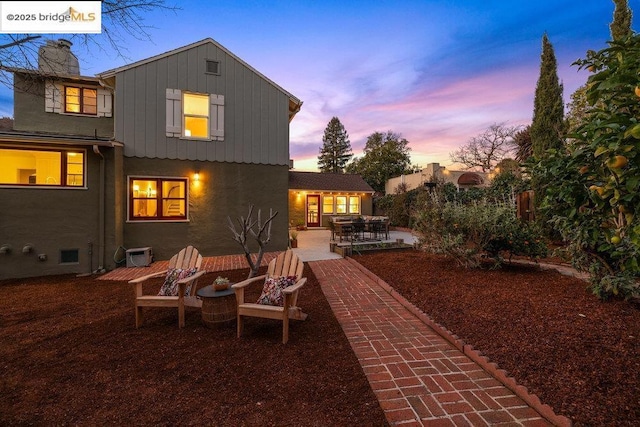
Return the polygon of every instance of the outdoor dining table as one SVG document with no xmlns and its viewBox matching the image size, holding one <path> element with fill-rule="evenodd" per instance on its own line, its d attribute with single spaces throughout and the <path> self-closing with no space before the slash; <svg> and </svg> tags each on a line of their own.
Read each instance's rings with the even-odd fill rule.
<svg viewBox="0 0 640 427">
<path fill-rule="evenodd" d="M 343 239 L 348 239 L 352 241 L 357 240 L 366 240 L 365 233 L 368 233 L 368 239 L 378 240 L 384 236 L 384 238 L 388 239 L 388 220 L 341 220 L 339 221 L 333 221 L 332 234 L 332 241 L 337 236 L 342 243 Z"/>
</svg>

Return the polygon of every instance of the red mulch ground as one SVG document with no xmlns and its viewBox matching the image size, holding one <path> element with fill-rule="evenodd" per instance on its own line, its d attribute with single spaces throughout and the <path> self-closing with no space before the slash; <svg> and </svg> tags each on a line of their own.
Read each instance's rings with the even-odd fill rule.
<svg viewBox="0 0 640 427">
<path fill-rule="evenodd" d="M 499 270 L 464 270 L 443 257 L 416 251 L 403 251 L 354 256 L 356 260 L 380 277 L 435 321 L 481 352 L 555 410 L 557 414 L 569 417 L 576 426 L 640 426 L 640 308 L 624 301 L 602 302 L 589 292 L 584 281 L 530 266 L 511 265 Z"/>
<path fill-rule="evenodd" d="M 244 337 L 236 339 L 234 325 L 217 331 L 203 327 L 198 311 L 188 311 L 186 328 L 178 330 L 175 310 L 150 309 L 142 329 L 134 329 L 133 292 L 127 283 L 64 276 L 0 281 L 0 425 L 102 425 L 106 424 L 167 425 L 268 426 L 388 425 L 371 390 L 311 271 L 307 268 L 308 283 L 300 296 L 310 319 L 292 324 L 289 344 L 281 345 L 281 324 L 259 319 L 248 319 Z M 588 292 L 584 281 L 528 266 L 507 266 L 502 270 L 464 270 L 445 258 L 416 251 L 401 251 L 353 257 L 373 271 L 431 317 L 490 358 L 560 414 L 571 418 L 577 426 L 640 426 L 640 309 L 622 301 L 601 302 Z M 201 286 L 221 274 L 240 281 L 247 271 L 231 271 L 206 275 Z"/>
<path fill-rule="evenodd" d="M 177 327 L 177 309 L 148 309 L 143 328 L 134 329 L 133 288 L 125 282 L 100 281 L 90 277 L 61 276 L 0 281 L 0 426 L 47 425 L 150 425 L 157 426 L 196 425 L 237 426 L 388 426 L 385 418 L 363 372 L 329 306 L 314 275 L 306 266 L 308 281 L 299 298 L 309 316 L 305 322 L 292 322 L 289 344 L 281 345 L 281 322 L 261 319 L 247 319 L 243 338 L 236 338 L 235 323 L 218 331 L 204 327 L 197 309 L 188 310 L 184 330 Z M 207 274 L 200 282 L 200 286 L 211 283 L 218 274 L 236 281 L 246 278 L 248 270 Z M 149 288 L 159 289 L 159 281 Z"/>
</svg>

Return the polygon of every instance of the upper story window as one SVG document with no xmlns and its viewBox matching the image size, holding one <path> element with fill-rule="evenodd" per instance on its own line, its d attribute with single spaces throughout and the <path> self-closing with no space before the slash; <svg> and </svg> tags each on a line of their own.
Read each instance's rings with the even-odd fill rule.
<svg viewBox="0 0 640 427">
<path fill-rule="evenodd" d="M 187 178 L 132 177 L 129 177 L 129 219 L 133 221 L 147 221 L 151 220 L 160 221 L 166 221 L 187 220 L 188 193 L 188 185 Z"/>
<path fill-rule="evenodd" d="M 85 187 L 85 152 L 81 150 L 36 150 L 8 149 L 0 148 L 0 185 L 67 187 Z"/>
<path fill-rule="evenodd" d="M 184 93 L 183 96 L 184 122 L 184 137 L 202 138 L 209 139 L 209 127 L 208 123 L 209 119 L 209 96 L 189 93 Z"/>
<path fill-rule="evenodd" d="M 91 88 L 79 87 L 65 86 L 65 105 L 64 109 L 66 113 L 72 113 L 92 115 L 97 115 L 97 90 Z"/>
<path fill-rule="evenodd" d="M 99 117 L 112 117 L 112 93 L 104 88 L 90 85 L 80 86 L 65 85 L 54 80 L 48 80 L 45 84 L 45 111 L 51 113 L 94 116 Z"/>
<path fill-rule="evenodd" d="M 178 89 L 166 89 L 166 136 L 187 139 L 200 139 L 218 141 L 224 140 L 224 95 L 205 94 L 182 91 Z"/>
</svg>

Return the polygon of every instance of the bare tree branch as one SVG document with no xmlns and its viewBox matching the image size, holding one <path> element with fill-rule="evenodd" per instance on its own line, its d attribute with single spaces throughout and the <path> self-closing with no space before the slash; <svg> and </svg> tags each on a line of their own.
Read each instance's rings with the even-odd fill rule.
<svg viewBox="0 0 640 427">
<path fill-rule="evenodd" d="M 512 141 L 516 132 L 521 128 L 517 126 L 506 126 L 505 123 L 497 124 L 492 125 L 481 134 L 470 139 L 467 144 L 463 146 L 457 151 L 450 153 L 450 159 L 455 163 L 460 163 L 469 169 L 476 168 L 480 168 L 483 173 L 492 170 L 496 164 L 512 153 L 513 149 L 513 145 Z"/>
<path fill-rule="evenodd" d="M 112 0 L 102 2 L 102 34 L 54 34 L 55 38 L 67 39 L 83 50 L 83 54 L 94 57 L 101 55 L 115 56 L 129 61 L 127 45 L 130 38 L 145 41 L 152 42 L 150 31 L 155 28 L 145 24 L 145 14 L 157 11 L 162 11 L 176 13 L 180 8 L 173 5 L 169 5 L 163 0 Z M 41 44 L 39 39 L 43 36 L 30 34 L 13 35 L 9 34 L 0 34 L 0 66 L 5 70 L 0 75 L 0 84 L 13 89 L 13 81 L 11 73 L 7 73 L 5 69 L 23 69 L 38 75 L 38 52 Z"/>
<path fill-rule="evenodd" d="M 271 226 L 273 219 L 277 216 L 278 212 L 270 209 L 269 216 L 263 224 L 261 217 L 261 210 L 259 209 L 257 213 L 257 219 L 252 219 L 254 206 L 250 205 L 248 214 L 246 218 L 241 216 L 238 220 L 239 230 L 229 216 L 228 218 L 228 227 L 232 233 L 234 240 L 238 242 L 242 247 L 245 254 L 245 258 L 249 264 L 250 270 L 248 278 L 255 277 L 258 273 L 263 257 L 266 245 L 269 243 L 271 236 Z M 257 243 L 259 248 L 255 263 L 251 255 L 251 250 L 247 239 L 250 234 Z"/>
</svg>

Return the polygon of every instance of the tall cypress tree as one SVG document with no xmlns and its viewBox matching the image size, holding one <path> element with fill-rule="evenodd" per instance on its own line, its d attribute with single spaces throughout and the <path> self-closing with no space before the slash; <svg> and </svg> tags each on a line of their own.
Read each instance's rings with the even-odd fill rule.
<svg viewBox="0 0 640 427">
<path fill-rule="evenodd" d="M 631 27 L 632 13 L 628 5 L 628 0 L 613 0 L 615 7 L 613 16 L 613 20 L 610 26 L 611 35 L 613 40 L 621 40 L 632 34 Z"/>
<path fill-rule="evenodd" d="M 559 81 L 557 73 L 557 63 L 553 48 L 545 33 L 542 42 L 542 48 L 540 74 L 536 87 L 534 102 L 534 112 L 530 132 L 533 155 L 538 159 L 543 157 L 546 150 L 553 148 L 557 149 L 562 147 L 565 134 L 564 109 L 562 94 L 563 86 Z"/>
<path fill-rule="evenodd" d="M 323 145 L 320 149 L 320 154 L 318 157 L 318 167 L 322 173 L 343 173 L 346 165 L 353 155 L 348 135 L 343 125 L 337 117 L 333 117 L 328 124 L 324 132 L 323 141 Z"/>
</svg>

